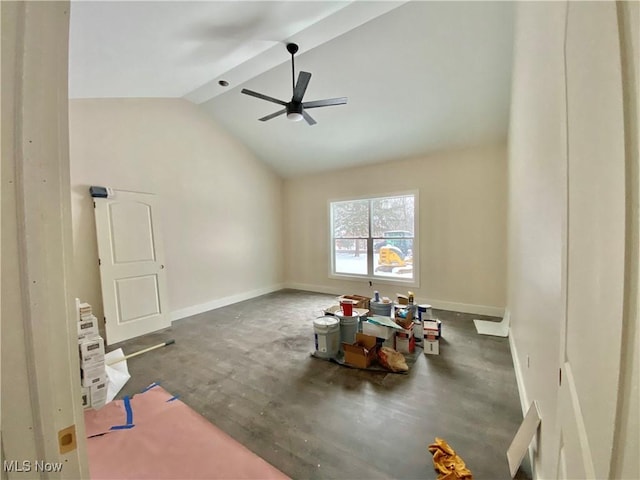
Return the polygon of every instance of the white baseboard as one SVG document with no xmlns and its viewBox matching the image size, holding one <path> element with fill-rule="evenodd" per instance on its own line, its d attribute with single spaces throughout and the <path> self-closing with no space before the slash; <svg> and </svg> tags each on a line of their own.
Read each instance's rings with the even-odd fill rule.
<svg viewBox="0 0 640 480">
<path fill-rule="evenodd" d="M 418 298 L 418 304 L 425 303 L 432 305 L 433 308 L 464 313 L 469 313 L 473 314 L 490 316 L 502 318 L 504 314 L 504 307 L 469 304 L 455 302 L 436 300 L 438 299 L 422 299 Z"/>
<path fill-rule="evenodd" d="M 515 342 L 510 327 L 509 336 L 509 341 L 510 347 L 514 368 L 516 379 L 520 400 L 522 413 L 525 414 L 527 410 L 530 403 L 526 390 L 524 383 L 523 374 L 519 359 Z"/>
<path fill-rule="evenodd" d="M 285 283 L 285 288 L 318 293 L 332 294 L 338 296 L 344 294 L 344 289 L 328 287 L 326 286 L 308 284 L 298 283 Z"/>
<path fill-rule="evenodd" d="M 489 306 L 469 304 L 423 298 L 417 297 L 416 304 L 430 304 L 433 308 L 451 311 L 481 315 L 493 316 L 502 318 L 505 310 L 504 307 Z M 322 293 L 338 295 L 345 294 L 344 288 L 337 287 L 337 288 L 321 285 L 317 285 L 298 283 L 286 283 L 285 288 Z M 350 293 L 358 293 L 356 292 L 347 292 Z M 371 294 L 366 296 L 372 296 Z"/>
<path fill-rule="evenodd" d="M 233 295 L 212 300 L 201 304 L 195 305 L 172 311 L 170 314 L 171 321 L 177 320 L 202 313 L 229 305 L 270 293 L 280 290 L 284 288 L 284 284 L 278 284 L 262 288 Z"/>
<path fill-rule="evenodd" d="M 511 328 L 509 328 L 509 341 L 516 379 L 523 417 L 524 417 L 528 409 L 530 402 L 525 387 L 522 368 L 520 363 L 516 345 L 512 333 Z M 528 456 L 529 462 L 532 472 L 531 472 L 533 480 L 538 480 L 537 472 L 534 463 L 533 448 L 531 445 L 528 450 Z M 506 312 L 510 315 L 510 312 Z"/>
</svg>

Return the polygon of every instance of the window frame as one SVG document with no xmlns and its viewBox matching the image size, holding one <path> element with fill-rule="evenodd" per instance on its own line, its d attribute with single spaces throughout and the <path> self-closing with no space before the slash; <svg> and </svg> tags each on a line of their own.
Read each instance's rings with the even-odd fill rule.
<svg viewBox="0 0 640 480">
<path fill-rule="evenodd" d="M 417 189 L 370 195 L 365 195 L 331 198 L 327 200 L 328 222 L 328 247 L 329 251 L 328 278 L 339 280 L 362 280 L 373 283 L 391 284 L 415 287 L 420 287 L 420 271 L 419 212 L 419 192 Z M 332 203 L 365 200 L 371 201 L 377 199 L 402 196 L 414 195 L 414 211 L 413 240 L 414 244 L 413 253 L 413 279 L 405 279 L 381 276 L 375 276 L 374 271 L 374 260 L 372 228 L 372 213 L 369 209 L 369 237 L 363 238 L 367 243 L 367 269 L 371 274 L 335 273 L 335 239 L 333 233 L 333 214 Z"/>
</svg>

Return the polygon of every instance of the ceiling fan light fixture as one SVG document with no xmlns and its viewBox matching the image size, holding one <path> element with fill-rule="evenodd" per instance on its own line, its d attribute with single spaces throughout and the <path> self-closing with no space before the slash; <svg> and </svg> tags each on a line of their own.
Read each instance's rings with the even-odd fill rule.
<svg viewBox="0 0 640 480">
<path fill-rule="evenodd" d="M 287 114 L 287 118 L 292 121 L 299 121 L 303 119 L 303 115 L 301 113 L 297 112 L 291 112 Z"/>
<path fill-rule="evenodd" d="M 291 101 L 286 107 L 287 118 L 292 121 L 299 121 L 303 119 L 303 113 L 302 115 L 303 108 L 301 102 Z"/>
</svg>

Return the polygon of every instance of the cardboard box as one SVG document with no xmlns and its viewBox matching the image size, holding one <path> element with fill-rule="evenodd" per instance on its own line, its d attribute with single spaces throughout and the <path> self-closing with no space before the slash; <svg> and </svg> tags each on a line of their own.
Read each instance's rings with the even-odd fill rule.
<svg viewBox="0 0 640 480">
<path fill-rule="evenodd" d="M 91 315 L 92 313 L 92 309 L 91 305 L 85 302 L 86 303 L 79 303 L 77 304 L 78 310 L 79 317 Z"/>
<path fill-rule="evenodd" d="M 430 340 L 426 338 L 425 338 L 423 344 L 424 342 L 423 348 L 424 354 L 428 354 L 437 355 L 439 354 L 439 340 Z"/>
<path fill-rule="evenodd" d="M 393 339 L 396 331 L 394 328 L 375 324 L 368 321 L 362 323 L 362 329 L 364 334 L 372 336 L 386 340 L 390 338 Z"/>
<path fill-rule="evenodd" d="M 81 363 L 86 365 L 96 363 L 104 362 L 104 357 L 105 353 L 104 346 L 104 340 L 98 336 L 86 340 L 80 343 L 79 347 Z"/>
<path fill-rule="evenodd" d="M 94 370 L 100 368 L 106 368 L 105 356 L 98 359 L 94 358 L 88 361 L 84 361 L 81 357 L 80 365 L 81 369 L 90 370 Z"/>
<path fill-rule="evenodd" d="M 81 394 L 82 404 L 83 408 L 90 408 L 91 406 L 90 393 L 90 387 L 81 387 Z"/>
<path fill-rule="evenodd" d="M 394 317 L 396 323 L 404 328 L 406 328 L 413 323 L 413 308 L 397 308 L 397 306 L 395 310 Z M 401 316 L 401 312 L 406 312 L 406 315 L 403 317 Z"/>
<path fill-rule="evenodd" d="M 415 349 L 415 340 L 413 332 L 413 322 L 407 329 L 403 329 L 396 332 L 395 339 L 395 350 L 401 353 L 414 353 Z"/>
<path fill-rule="evenodd" d="M 347 299 L 355 301 L 354 308 L 359 308 L 369 310 L 370 306 L 370 299 L 372 298 L 358 295 L 344 295 L 339 298 Z"/>
<path fill-rule="evenodd" d="M 78 338 L 87 338 L 93 335 L 99 335 L 97 319 L 95 316 L 91 315 L 90 317 L 84 320 L 80 320 L 77 325 Z"/>
<path fill-rule="evenodd" d="M 439 339 L 441 334 L 441 326 L 442 322 L 439 320 L 425 320 L 423 323 L 424 338 Z"/>
<path fill-rule="evenodd" d="M 106 381 L 107 377 L 105 368 L 104 363 L 101 364 L 82 367 L 81 366 L 82 385 L 84 387 L 90 387 Z"/>
<path fill-rule="evenodd" d="M 83 343 L 94 339 L 100 336 L 97 334 L 86 334 L 88 335 L 83 335 L 78 337 L 78 348 Z"/>
<path fill-rule="evenodd" d="M 397 299 L 397 303 L 401 305 L 408 305 L 409 301 L 409 297 L 406 295 L 400 294 L 396 294 Z"/>
<path fill-rule="evenodd" d="M 352 344 L 342 343 L 344 351 L 344 361 L 350 365 L 360 368 L 368 368 L 376 357 L 377 349 L 377 337 L 368 335 L 361 333 L 356 333 L 356 342 Z"/>
<path fill-rule="evenodd" d="M 92 385 L 90 389 L 91 407 L 95 409 L 101 408 L 106 404 L 108 380 Z"/>
</svg>

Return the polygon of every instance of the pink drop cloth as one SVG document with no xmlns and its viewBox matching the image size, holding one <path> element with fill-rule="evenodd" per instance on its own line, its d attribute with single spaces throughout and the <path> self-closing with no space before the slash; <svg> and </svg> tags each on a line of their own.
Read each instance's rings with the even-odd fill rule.
<svg viewBox="0 0 640 480">
<path fill-rule="evenodd" d="M 85 410 L 85 418 L 90 474 L 92 480 L 105 479 L 223 479 L 227 480 L 254 479 L 289 479 L 284 474 L 226 434 L 178 399 L 167 402 L 172 396 L 158 385 L 130 398 L 133 428 L 112 430 L 112 426 L 127 424 L 127 413 L 123 400 L 112 401 L 100 410 Z"/>
</svg>

